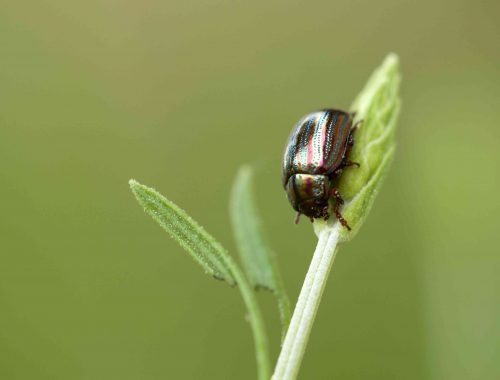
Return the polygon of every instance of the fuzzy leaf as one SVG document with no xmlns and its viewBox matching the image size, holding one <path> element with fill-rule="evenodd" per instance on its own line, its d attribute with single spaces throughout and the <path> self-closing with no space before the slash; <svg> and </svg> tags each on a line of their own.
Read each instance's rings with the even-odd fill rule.
<svg viewBox="0 0 500 380">
<path fill-rule="evenodd" d="M 232 286 L 236 284 L 236 280 L 227 264 L 227 259 L 228 253 L 222 246 L 183 210 L 153 189 L 143 185 L 134 180 L 129 181 L 131 189 L 139 203 L 143 206 L 145 211 L 164 229 L 202 266 L 206 273 L 210 274 L 215 278 L 227 281 Z"/>
<path fill-rule="evenodd" d="M 356 112 L 355 121 L 362 121 L 354 136 L 355 143 L 348 159 L 360 163 L 360 168 L 352 167 L 345 170 L 340 180 L 339 189 L 346 202 L 341 211 L 353 230 L 341 229 L 340 241 L 350 241 L 358 231 L 366 218 L 373 204 L 375 197 L 381 186 L 389 167 L 395 151 L 395 131 L 401 105 L 399 94 L 400 77 L 398 56 L 394 54 L 389 54 L 380 67 L 376 69 L 361 92 L 353 103 L 351 110 Z M 326 223 L 319 221 L 315 224 L 316 233 L 321 227 L 330 226 L 337 222 L 332 218 Z"/>
<path fill-rule="evenodd" d="M 261 287 L 272 291 L 277 298 L 283 329 L 286 330 L 290 317 L 290 306 L 288 298 L 285 291 L 274 253 L 269 247 L 262 231 L 261 224 L 261 220 L 258 213 L 254 195 L 252 178 L 253 174 L 252 170 L 250 166 L 242 166 L 239 171 L 233 185 L 230 202 L 230 213 L 234 235 L 238 246 L 238 250 L 245 270 L 253 286 L 257 288 Z"/>
<path fill-rule="evenodd" d="M 253 286 L 260 287 L 273 291 L 278 287 L 277 283 L 280 276 L 275 267 L 273 254 L 263 236 L 261 225 L 261 221 L 258 215 L 252 187 L 252 169 L 248 166 L 241 167 L 233 184 L 230 201 L 230 213 L 234 235 L 238 246 L 240 256 L 245 270 Z"/>
</svg>

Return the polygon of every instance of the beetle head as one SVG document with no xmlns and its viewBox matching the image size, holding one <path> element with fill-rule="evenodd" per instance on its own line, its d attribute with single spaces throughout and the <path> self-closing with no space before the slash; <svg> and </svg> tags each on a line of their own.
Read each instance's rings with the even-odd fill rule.
<svg viewBox="0 0 500 380">
<path fill-rule="evenodd" d="M 330 183 L 328 177 L 324 175 L 298 174 L 294 174 L 289 178 L 285 188 L 288 199 L 295 210 L 309 217 L 316 218 L 322 218 L 328 216 L 328 204 Z"/>
</svg>

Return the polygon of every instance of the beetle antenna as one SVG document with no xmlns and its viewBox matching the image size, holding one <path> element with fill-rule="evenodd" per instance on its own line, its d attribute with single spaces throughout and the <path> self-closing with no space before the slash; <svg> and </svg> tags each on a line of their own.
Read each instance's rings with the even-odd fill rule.
<svg viewBox="0 0 500 380">
<path fill-rule="evenodd" d="M 294 223 L 297 224 L 299 223 L 301 214 L 300 212 L 297 212 L 296 217 L 295 215 Z"/>
</svg>

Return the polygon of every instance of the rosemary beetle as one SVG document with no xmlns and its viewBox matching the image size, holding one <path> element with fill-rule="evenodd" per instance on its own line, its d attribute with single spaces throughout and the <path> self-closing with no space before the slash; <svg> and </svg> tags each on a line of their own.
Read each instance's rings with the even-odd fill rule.
<svg viewBox="0 0 500 380">
<path fill-rule="evenodd" d="M 335 199 L 333 210 L 336 217 L 343 226 L 350 230 L 348 223 L 341 215 L 340 209 L 344 202 L 338 190 L 337 185 L 344 169 L 354 165 L 359 167 L 359 164 L 348 159 L 349 152 L 354 143 L 353 134 L 357 127 L 353 122 L 354 115 L 337 109 L 325 109 L 305 115 L 293 128 L 285 148 L 282 166 L 282 183 L 292 207 L 298 212 L 294 223 L 298 223 L 300 215 L 304 214 L 312 221 L 316 218 L 322 218 L 326 220 L 330 217 L 329 210 L 329 198 Z"/>
</svg>

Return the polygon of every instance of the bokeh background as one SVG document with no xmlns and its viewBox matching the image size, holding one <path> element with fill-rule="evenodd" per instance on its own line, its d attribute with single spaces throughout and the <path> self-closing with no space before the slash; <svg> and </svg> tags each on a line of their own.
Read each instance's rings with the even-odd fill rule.
<svg viewBox="0 0 500 380">
<path fill-rule="evenodd" d="M 211 279 L 139 208 L 126 183 L 132 177 L 163 192 L 190 213 L 234 253 L 227 209 L 230 186 L 240 164 L 254 164 L 258 197 L 268 237 L 278 255 L 290 297 L 296 299 L 316 242 L 310 224 L 304 219 L 298 227 L 280 184 L 280 162 L 283 145 L 294 122 L 306 112 L 328 106 L 346 108 L 387 53 L 394 50 L 401 57 L 403 110 L 399 127 L 397 158 L 370 217 L 357 238 L 342 249 L 333 268 L 302 368 L 301 379 L 500 379 L 500 275 L 499 198 L 500 2 L 492 0 L 292 1 L 167 0 L 125 1 L 3 0 L 0 6 L 0 379 L 255 379 L 252 339 L 238 291 Z M 272 296 L 262 292 L 259 297 L 267 317 L 274 357 L 278 354 L 279 324 Z"/>
</svg>

